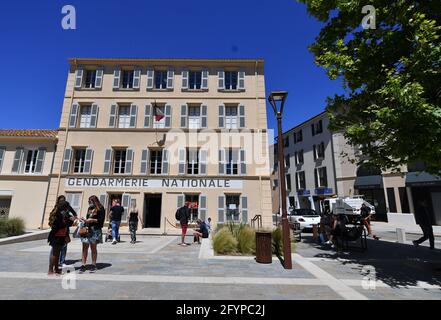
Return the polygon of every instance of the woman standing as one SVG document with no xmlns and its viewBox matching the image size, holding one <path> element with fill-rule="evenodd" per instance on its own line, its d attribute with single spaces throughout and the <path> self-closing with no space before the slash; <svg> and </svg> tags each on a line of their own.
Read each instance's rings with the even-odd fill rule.
<svg viewBox="0 0 441 320">
<path fill-rule="evenodd" d="M 68 237 L 70 232 L 69 228 L 78 218 L 77 219 L 77 214 L 70 204 L 66 201 L 66 197 L 64 195 L 60 195 L 57 199 L 57 205 L 61 204 L 65 204 L 64 208 L 65 208 L 64 212 L 63 212 L 68 220 L 67 231 L 67 232 Z M 69 243 L 66 243 L 61 250 L 60 254 L 59 265 L 64 268 L 67 252 L 67 244 Z"/>
<path fill-rule="evenodd" d="M 48 243 L 52 248 L 50 256 L 48 275 L 61 274 L 61 272 L 59 269 L 59 263 L 60 253 L 62 249 L 66 244 L 68 236 L 68 219 L 65 214 L 67 207 L 66 203 L 58 203 L 55 207 L 50 214 L 49 219 L 49 225 L 51 228 L 48 238 Z"/>
<path fill-rule="evenodd" d="M 131 238 L 131 244 L 135 244 L 136 242 L 136 234 L 138 227 L 138 221 L 142 222 L 141 218 L 139 217 L 138 210 L 136 207 L 136 200 L 132 198 L 131 205 L 129 216 L 129 227 Z"/>
<path fill-rule="evenodd" d="M 105 210 L 99 200 L 96 196 L 91 196 L 89 199 L 89 209 L 87 214 L 86 219 L 82 218 L 83 222 L 87 228 L 87 234 L 81 237 L 82 247 L 82 265 L 79 272 L 85 272 L 89 246 L 90 246 L 92 255 L 92 268 L 90 272 L 95 272 L 97 269 L 96 263 L 97 259 L 97 244 L 102 243 L 102 229 L 104 224 L 105 216 Z"/>
</svg>

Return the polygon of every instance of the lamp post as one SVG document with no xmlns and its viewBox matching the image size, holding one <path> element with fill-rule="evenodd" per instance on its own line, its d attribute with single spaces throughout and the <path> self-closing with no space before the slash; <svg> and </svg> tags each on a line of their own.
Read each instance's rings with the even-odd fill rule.
<svg viewBox="0 0 441 320">
<path fill-rule="evenodd" d="M 291 247 L 290 236 L 290 232 L 288 219 L 287 215 L 286 192 L 285 173 L 284 150 L 282 132 L 282 117 L 284 106 L 288 93 L 289 92 L 283 91 L 272 91 L 268 99 L 272 107 L 277 118 L 278 126 L 278 149 L 279 171 L 279 186 L 281 190 L 282 220 L 283 249 L 284 259 L 284 269 L 292 269 Z M 278 110 L 277 105 L 278 101 L 280 104 L 280 110 Z"/>
</svg>

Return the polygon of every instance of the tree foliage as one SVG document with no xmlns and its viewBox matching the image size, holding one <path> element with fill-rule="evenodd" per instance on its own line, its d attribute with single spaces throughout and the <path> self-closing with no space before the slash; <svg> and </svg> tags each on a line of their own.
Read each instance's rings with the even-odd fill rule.
<svg viewBox="0 0 441 320">
<path fill-rule="evenodd" d="M 402 165 L 410 164 L 419 160 L 425 163 L 427 171 L 438 175 L 441 170 L 441 59 L 440 27 L 441 5 L 440 1 L 376 0 L 371 1 L 343 0 L 298 0 L 306 5 L 309 13 L 325 24 L 309 50 L 315 55 L 316 63 L 325 69 L 330 79 L 341 79 L 346 93 L 328 98 L 327 109 L 330 119 L 330 130 L 342 132 L 350 144 L 359 147 L 363 157 L 352 159 L 359 164 L 366 162 L 384 170 L 400 171 Z M 364 16 L 361 9 L 366 5 L 372 5 L 376 10 L 376 29 L 363 29 L 361 23 Z"/>
</svg>

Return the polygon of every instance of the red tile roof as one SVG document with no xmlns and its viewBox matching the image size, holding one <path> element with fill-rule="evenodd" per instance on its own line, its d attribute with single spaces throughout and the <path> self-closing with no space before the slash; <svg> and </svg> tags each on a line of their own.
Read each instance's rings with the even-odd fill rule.
<svg viewBox="0 0 441 320">
<path fill-rule="evenodd" d="M 51 138 L 57 138 L 58 130 L 53 130 L 25 129 L 0 129 L 0 137 L 30 137 Z"/>
</svg>

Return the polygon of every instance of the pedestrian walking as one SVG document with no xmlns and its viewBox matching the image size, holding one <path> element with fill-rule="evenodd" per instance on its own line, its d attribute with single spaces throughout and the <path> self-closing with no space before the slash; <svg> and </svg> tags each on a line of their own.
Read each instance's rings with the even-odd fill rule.
<svg viewBox="0 0 441 320">
<path fill-rule="evenodd" d="M 372 234 L 372 229 L 370 221 L 371 219 L 372 214 L 371 212 L 371 208 L 369 207 L 364 203 L 363 203 L 360 209 L 361 219 L 361 220 L 363 224 L 367 229 L 368 233 L 368 237 L 372 237 L 376 240 L 379 240 L 379 238 L 375 235 Z"/>
<path fill-rule="evenodd" d="M 91 249 L 92 259 L 92 263 L 91 274 L 97 270 L 97 260 L 98 254 L 97 249 L 97 245 L 103 242 L 102 239 L 102 229 L 104 224 L 105 216 L 105 210 L 99 200 L 96 196 L 91 196 L 89 199 L 89 207 L 86 219 L 82 218 L 81 220 L 84 225 L 80 230 L 82 246 L 82 265 L 80 269 L 81 273 L 86 271 L 86 265 L 88 254 L 88 250 L 90 246 Z"/>
<path fill-rule="evenodd" d="M 190 218 L 190 211 L 189 206 L 190 208 L 190 202 L 186 201 L 184 206 L 178 209 L 176 212 L 175 218 L 180 222 L 181 229 L 182 233 L 181 237 L 181 241 L 180 246 L 185 246 L 190 245 L 185 242 L 185 239 L 187 231 L 188 226 L 188 222 Z"/>
<path fill-rule="evenodd" d="M 118 199 L 113 199 L 112 206 L 110 210 L 110 221 L 112 228 L 112 236 L 113 240 L 112 243 L 114 246 L 118 241 L 119 243 L 119 230 L 122 218 L 122 216 L 124 212 L 124 208 L 120 204 L 120 200 Z"/>
<path fill-rule="evenodd" d="M 131 242 L 132 244 L 136 244 L 136 234 L 138 227 L 138 222 L 140 221 L 142 225 L 142 221 L 139 215 L 139 214 L 138 210 L 136 206 L 136 201 L 137 200 L 133 199 L 131 201 L 131 205 L 129 215 L 129 229 L 131 237 Z"/>
<path fill-rule="evenodd" d="M 420 202 L 420 206 L 416 216 L 417 224 L 419 224 L 423 232 L 423 236 L 419 239 L 412 242 L 416 247 L 428 239 L 429 239 L 430 249 L 434 250 L 434 237 L 432 223 L 433 223 L 433 219 L 428 206 L 428 202 L 425 198 Z"/>
</svg>

